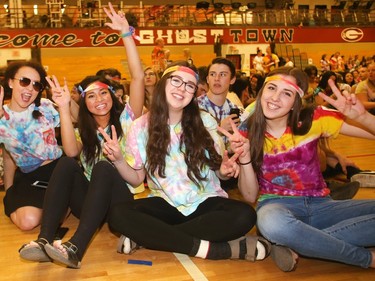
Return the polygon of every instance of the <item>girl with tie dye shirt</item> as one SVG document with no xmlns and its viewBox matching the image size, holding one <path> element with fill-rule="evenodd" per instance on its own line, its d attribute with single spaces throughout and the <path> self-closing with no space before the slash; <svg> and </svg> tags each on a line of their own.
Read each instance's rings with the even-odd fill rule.
<svg viewBox="0 0 375 281">
<path fill-rule="evenodd" d="M 111 210 L 109 222 L 111 228 L 122 234 L 117 249 L 119 253 L 131 254 L 140 245 L 150 249 L 182 253 L 187 255 L 210 259 L 244 259 L 252 261 L 264 259 L 269 251 L 268 244 L 260 238 L 253 236 L 243 236 L 254 226 L 256 219 L 254 209 L 246 203 L 230 199 L 220 185 L 219 178 L 223 179 L 237 175 L 238 167 L 235 161 L 238 155 L 233 155 L 229 160 L 227 152 L 223 151 L 223 142 L 217 131 L 217 122 L 209 113 L 200 111 L 194 96 L 197 89 L 198 76 L 195 67 L 190 66 L 187 62 L 177 62 L 165 70 L 155 90 L 150 111 L 134 121 L 127 137 L 126 150 L 126 161 L 120 158 L 113 163 L 126 174 L 130 183 L 139 184 L 147 174 L 149 188 L 151 192 L 150 197 L 136 200 L 128 204 L 118 204 Z M 108 148 L 114 148 L 117 143 L 104 133 Z"/>
<path fill-rule="evenodd" d="M 20 250 L 20 256 L 25 259 L 33 261 L 49 261 L 53 260 L 73 268 L 80 268 L 82 259 L 87 248 L 95 233 L 106 219 L 109 209 L 115 204 L 133 201 L 133 193 L 138 192 L 128 184 L 126 175 L 120 174 L 117 168 L 113 165 L 111 156 L 113 152 L 108 152 L 104 147 L 104 139 L 101 133 L 100 128 L 119 137 L 119 157 L 123 159 L 125 151 L 125 141 L 130 123 L 137 117 L 141 116 L 144 99 L 144 81 L 143 70 L 134 40 L 131 35 L 130 28 L 123 12 L 115 12 L 112 6 L 109 2 L 109 10 L 104 10 L 112 22 L 105 24 L 113 29 L 129 35 L 122 38 L 127 53 L 131 77 L 129 102 L 123 107 L 122 103 L 116 98 L 114 89 L 109 79 L 101 76 L 88 76 L 76 85 L 81 96 L 79 108 L 78 128 L 75 132 L 68 110 L 70 99 L 70 94 L 67 85 L 61 86 L 55 77 L 48 79 L 54 99 L 60 110 L 62 144 L 67 156 L 60 159 L 50 180 L 46 195 L 40 233 L 38 239 L 22 246 Z M 63 244 L 61 240 L 54 242 L 54 235 L 69 208 L 80 221 L 78 227 L 73 236 Z M 81 160 L 79 165 L 77 157 Z"/>
<path fill-rule="evenodd" d="M 37 181 L 48 182 L 55 166 L 62 153 L 55 137 L 55 127 L 59 126 L 60 121 L 59 116 L 51 101 L 40 97 L 46 84 L 46 73 L 42 65 L 31 61 L 11 63 L 7 68 L 5 74 L 5 87 L 0 89 L 2 103 L 5 94 L 11 95 L 10 103 L 3 106 L 3 113 L 0 119 L 0 143 L 3 143 L 6 150 L 4 158 L 4 178 L 6 193 L 4 199 L 5 214 L 9 217 L 16 226 L 23 230 L 30 230 L 39 225 L 42 215 L 42 208 L 46 189 L 33 185 Z"/>
<path fill-rule="evenodd" d="M 257 210 L 258 219 L 257 226 L 261 234 L 273 244 L 271 254 L 279 268 L 285 271 L 295 270 L 298 255 L 335 261 L 367 268 L 375 268 L 375 251 L 368 248 L 375 245 L 375 200 L 332 200 L 321 173 L 317 150 L 319 138 L 336 137 L 339 133 L 362 138 L 375 139 L 375 117 L 368 113 L 361 102 L 352 94 L 346 93 L 342 94 L 330 79 L 329 84 L 333 91 L 334 99 L 320 92 L 319 96 L 335 107 L 338 111 L 321 107 L 312 107 L 302 108 L 302 98 L 308 87 L 307 76 L 298 68 L 281 67 L 271 72 L 266 79 L 258 97 L 253 116 L 249 120 L 249 139 L 244 138 L 233 124 L 235 133 L 231 135 L 227 131 L 220 129 L 230 140 L 232 149 L 240 154 L 238 159 L 241 164 L 239 187 L 245 199 L 254 203 L 258 194 L 258 186 L 260 195 Z M 368 130 L 353 126 L 345 122 L 345 116 L 357 122 Z"/>
</svg>

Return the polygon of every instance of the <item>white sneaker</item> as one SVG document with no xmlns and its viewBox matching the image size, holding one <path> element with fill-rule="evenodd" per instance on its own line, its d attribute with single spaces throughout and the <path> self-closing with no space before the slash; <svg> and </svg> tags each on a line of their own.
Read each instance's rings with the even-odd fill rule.
<svg viewBox="0 0 375 281">
<path fill-rule="evenodd" d="M 375 187 L 375 171 L 363 171 L 359 173 L 354 175 L 351 177 L 351 181 L 357 181 L 360 183 L 360 187 Z"/>
</svg>

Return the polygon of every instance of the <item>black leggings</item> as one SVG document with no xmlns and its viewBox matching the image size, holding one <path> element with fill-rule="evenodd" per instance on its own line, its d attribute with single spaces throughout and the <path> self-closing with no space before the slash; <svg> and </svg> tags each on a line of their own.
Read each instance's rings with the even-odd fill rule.
<svg viewBox="0 0 375 281">
<path fill-rule="evenodd" d="M 199 205 L 196 211 L 188 216 L 185 216 L 163 199 L 159 197 L 152 197 L 137 200 L 129 204 L 120 204 L 113 207 L 110 213 L 109 220 L 109 224 L 112 229 L 128 237 L 140 245 L 149 249 L 181 253 L 186 254 L 191 256 L 197 254 L 193 250 L 195 240 L 207 240 L 211 242 L 224 242 L 236 239 L 246 234 L 256 224 L 256 213 L 250 205 L 240 201 L 219 197 L 215 197 L 209 198 Z"/>
<path fill-rule="evenodd" d="M 63 157 L 59 161 L 52 175 L 48 186 L 44 203 L 40 237 L 52 242 L 55 233 L 69 208 L 76 217 L 80 218 L 79 226 L 70 241 L 79 248 L 78 257 L 82 257 L 91 239 L 97 230 L 105 220 L 109 209 L 115 204 L 133 201 L 133 196 L 130 191 L 125 180 L 121 177 L 117 170 L 108 161 L 100 161 L 94 165 L 90 182 L 86 178 L 81 168 L 75 159 L 67 157 Z"/>
</svg>

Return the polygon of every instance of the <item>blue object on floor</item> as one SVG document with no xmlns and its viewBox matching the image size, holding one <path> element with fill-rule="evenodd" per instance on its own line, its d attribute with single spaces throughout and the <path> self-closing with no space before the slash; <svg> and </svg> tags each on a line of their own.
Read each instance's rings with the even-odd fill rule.
<svg viewBox="0 0 375 281">
<path fill-rule="evenodd" d="M 129 259 L 128 262 L 128 264 L 134 264 L 143 265 L 152 266 L 152 261 L 141 260 L 137 260 Z"/>
</svg>

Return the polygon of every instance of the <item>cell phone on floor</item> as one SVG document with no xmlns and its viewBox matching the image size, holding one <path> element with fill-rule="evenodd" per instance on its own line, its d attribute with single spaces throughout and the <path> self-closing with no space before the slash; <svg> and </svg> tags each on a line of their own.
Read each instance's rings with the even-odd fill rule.
<svg viewBox="0 0 375 281">
<path fill-rule="evenodd" d="M 35 181 L 32 185 L 32 186 L 46 189 L 48 186 L 48 182 L 42 181 Z"/>
</svg>

